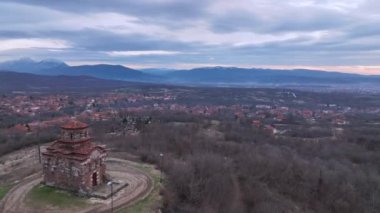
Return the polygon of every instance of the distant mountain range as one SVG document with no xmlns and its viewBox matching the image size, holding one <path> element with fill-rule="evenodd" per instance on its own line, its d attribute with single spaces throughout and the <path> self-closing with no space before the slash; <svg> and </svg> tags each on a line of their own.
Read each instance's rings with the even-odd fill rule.
<svg viewBox="0 0 380 213">
<path fill-rule="evenodd" d="M 256 84 L 340 84 L 363 83 L 380 83 L 380 76 L 368 76 L 364 75 L 322 71 L 299 69 L 291 70 L 269 69 L 250 68 L 224 67 L 206 67 L 204 68 L 197 68 L 189 70 L 178 71 L 169 73 L 167 75 L 172 81 L 184 83 L 188 83 L 201 82 L 205 84 L 222 84 L 220 83 L 229 84 L 247 84 L 251 83 Z"/>
<path fill-rule="evenodd" d="M 29 58 L 22 58 L 22 59 L 0 63 L 0 70 L 14 71 L 16 72 L 31 73 L 41 75 L 50 75 L 55 76 L 59 75 L 74 76 L 89 76 L 97 78 L 106 79 L 118 80 L 131 81 L 141 81 L 139 82 L 150 81 L 148 82 L 160 80 L 160 77 L 153 75 L 148 74 L 132 69 L 119 65 L 109 65 L 105 64 L 91 65 L 74 66 L 70 66 L 63 62 L 56 60 L 49 60 L 35 61 Z"/>
<path fill-rule="evenodd" d="M 140 69 L 138 70 L 144 73 L 155 75 L 166 75 L 179 70 L 175 69 L 165 68 L 146 68 L 144 69 Z"/>
<path fill-rule="evenodd" d="M 69 67 L 64 62 L 53 59 L 48 59 L 40 61 L 35 61 L 30 58 L 21 58 L 17 60 L 8 61 L 0 63 L 0 70 L 5 70 L 21 72 L 27 73 L 31 73 L 42 72 L 42 71 L 61 67 Z"/>
<path fill-rule="evenodd" d="M 7 71 L 0 71 L 0 91 L 6 91 L 21 90 L 28 91 L 51 90 L 86 89 L 109 88 L 113 88 L 127 86 L 135 83 L 130 82 L 113 80 L 99 79 L 93 77 L 83 76 L 47 76 L 39 75 L 28 73 L 23 73 Z"/>
<path fill-rule="evenodd" d="M 3 70 L 53 76 L 63 75 L 68 76 L 88 76 L 102 79 L 117 80 L 136 82 L 163 83 L 185 85 L 232 85 L 236 86 L 257 85 L 328 85 L 363 84 L 375 84 L 380 85 L 380 76 L 371 76 L 333 72 L 300 69 L 292 70 L 247 68 L 227 67 L 210 67 L 198 68 L 187 70 L 177 70 L 161 68 L 137 70 L 119 65 L 109 65 L 105 64 L 93 65 L 70 66 L 63 62 L 56 60 L 49 60 L 35 61 L 29 58 L 22 58 L 22 59 L 0 63 L 0 70 Z"/>
</svg>

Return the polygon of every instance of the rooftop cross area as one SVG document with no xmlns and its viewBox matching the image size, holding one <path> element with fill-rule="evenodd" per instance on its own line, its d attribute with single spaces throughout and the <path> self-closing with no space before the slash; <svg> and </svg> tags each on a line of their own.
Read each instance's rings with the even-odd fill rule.
<svg viewBox="0 0 380 213">
<path fill-rule="evenodd" d="M 42 153 L 43 163 L 44 183 L 47 185 L 78 192 L 85 194 L 89 194 L 98 186 L 106 182 L 106 172 L 105 159 L 107 154 L 104 146 L 97 145 L 93 143 L 88 130 L 88 125 L 77 120 L 73 120 L 61 127 L 61 133 L 59 139 L 52 144 Z"/>
</svg>

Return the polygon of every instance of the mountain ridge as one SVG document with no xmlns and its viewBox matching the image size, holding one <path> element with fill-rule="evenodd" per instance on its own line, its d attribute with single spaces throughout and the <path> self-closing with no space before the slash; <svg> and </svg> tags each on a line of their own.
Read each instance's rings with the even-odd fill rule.
<svg viewBox="0 0 380 213">
<path fill-rule="evenodd" d="M 36 61 L 30 58 L 22 58 L 18 60 L 8 61 L 0 63 L 0 69 L 12 71 L 16 72 L 29 73 L 41 75 L 48 75 L 55 76 L 59 75 L 82 76 L 89 76 L 97 78 L 108 79 L 113 80 L 136 81 L 155 81 L 159 77 L 152 75 L 148 74 L 120 65 L 99 64 L 93 65 L 88 65 L 70 66 L 65 63 L 58 60 L 52 59 Z"/>
<path fill-rule="evenodd" d="M 322 84 L 327 83 L 344 83 L 367 82 L 379 82 L 380 76 L 368 76 L 357 74 L 335 72 L 331 72 L 315 70 L 296 69 L 292 70 L 271 69 L 253 68 L 223 67 L 205 67 L 201 68 L 196 68 L 189 70 L 185 70 L 172 72 L 166 75 L 174 81 L 185 83 L 188 82 L 221 83 L 265 83 L 267 84 L 272 83 L 276 84 L 287 83 L 318 83 Z"/>
<path fill-rule="evenodd" d="M 25 90 L 25 91 L 34 90 L 56 90 L 79 89 L 85 89 L 108 88 L 121 87 L 133 84 L 133 83 L 125 81 L 110 80 L 104 79 L 100 79 L 92 77 L 86 76 L 69 76 L 61 75 L 57 76 L 39 75 L 34 74 L 30 73 L 25 73 L 2 70 L 0 70 L 0 91 Z"/>
<path fill-rule="evenodd" d="M 53 59 L 43 60 L 38 62 L 28 58 L 21 58 L 23 59 L 0 63 L 0 69 L 44 75 L 56 76 L 58 75 L 81 76 L 89 76 L 104 79 L 154 83 L 158 83 L 188 85 L 201 85 L 208 84 L 212 85 L 227 84 L 236 85 L 259 84 L 272 85 L 270 84 L 281 85 L 287 84 L 306 85 L 314 84 L 323 85 L 338 85 L 363 83 L 380 84 L 380 75 L 364 75 L 351 73 L 323 71 L 319 70 L 297 69 L 288 70 L 284 69 L 250 68 L 228 67 L 219 66 L 211 67 L 202 67 L 184 70 L 186 69 L 179 70 L 162 68 L 153 68 L 138 70 L 120 65 L 103 64 L 89 65 L 70 66 L 61 61 Z"/>
</svg>

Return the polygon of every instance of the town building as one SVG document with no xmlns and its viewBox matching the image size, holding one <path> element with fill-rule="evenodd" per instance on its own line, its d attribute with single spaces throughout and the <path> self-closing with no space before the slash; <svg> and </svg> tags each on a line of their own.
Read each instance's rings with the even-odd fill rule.
<svg viewBox="0 0 380 213">
<path fill-rule="evenodd" d="M 106 182 L 106 170 L 105 159 L 107 154 L 105 148 L 105 147 L 97 145 L 93 143 L 89 133 L 88 125 L 77 120 L 73 120 L 61 127 L 61 133 L 59 139 L 55 141 L 42 153 L 42 157 L 44 180 L 44 184 L 55 187 L 84 194 L 90 194 L 98 186 Z"/>
</svg>

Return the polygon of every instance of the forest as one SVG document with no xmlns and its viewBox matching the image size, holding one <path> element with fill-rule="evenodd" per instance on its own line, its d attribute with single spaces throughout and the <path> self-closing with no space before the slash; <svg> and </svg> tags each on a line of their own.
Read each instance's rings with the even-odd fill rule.
<svg viewBox="0 0 380 213">
<path fill-rule="evenodd" d="M 216 121 L 199 117 L 166 113 L 156 113 L 152 124 L 141 126 L 141 134 L 112 136 L 107 135 L 111 126 L 123 125 L 122 122 L 99 122 L 93 124 L 97 137 L 116 150 L 129 152 L 138 155 L 142 161 L 152 163 L 162 167 L 165 177 L 162 193 L 164 200 L 164 212 L 172 213 L 177 212 L 280 212 L 376 212 L 380 207 L 380 176 L 379 172 L 380 158 L 380 142 L 377 129 L 363 129 L 357 128 L 349 129 L 346 134 L 334 140 L 308 141 L 273 137 L 265 132 L 255 129 L 248 125 L 224 118 Z"/>
</svg>

